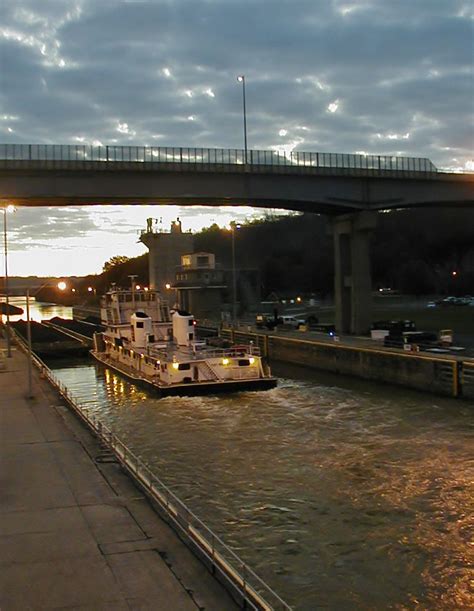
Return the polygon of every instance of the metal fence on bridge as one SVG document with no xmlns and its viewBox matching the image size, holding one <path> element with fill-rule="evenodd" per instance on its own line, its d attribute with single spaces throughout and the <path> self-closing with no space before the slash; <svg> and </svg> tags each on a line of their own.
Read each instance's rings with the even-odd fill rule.
<svg viewBox="0 0 474 611">
<path fill-rule="evenodd" d="M 217 170 L 224 166 L 248 172 L 258 172 L 269 167 L 313 170 L 367 170 L 375 172 L 411 172 L 430 173 L 437 172 L 436 166 L 427 158 L 375 155 L 294 151 L 288 154 L 281 151 L 247 150 L 247 163 L 245 163 L 245 151 L 240 149 L 221 149 L 177 147 L 119 146 L 88 145 L 24 144 L 0 144 L 0 167 L 12 167 L 10 162 L 22 161 L 45 162 L 45 166 L 49 167 L 51 162 L 88 162 L 103 163 L 108 168 L 119 163 L 132 163 L 143 164 L 142 169 L 156 169 L 156 164 L 172 164 L 188 171 L 189 166 L 210 166 Z"/>
</svg>

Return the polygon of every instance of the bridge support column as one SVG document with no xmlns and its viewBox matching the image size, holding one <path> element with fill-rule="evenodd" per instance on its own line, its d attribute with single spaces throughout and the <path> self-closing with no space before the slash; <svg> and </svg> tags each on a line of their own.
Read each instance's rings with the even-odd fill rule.
<svg viewBox="0 0 474 611">
<path fill-rule="evenodd" d="M 371 275 L 369 245 L 370 235 L 376 225 L 376 213 L 368 211 L 335 217 L 333 227 L 335 263 L 335 318 L 337 332 L 345 334 L 359 334 L 366 333 L 370 328 L 372 312 L 371 307 Z"/>
</svg>

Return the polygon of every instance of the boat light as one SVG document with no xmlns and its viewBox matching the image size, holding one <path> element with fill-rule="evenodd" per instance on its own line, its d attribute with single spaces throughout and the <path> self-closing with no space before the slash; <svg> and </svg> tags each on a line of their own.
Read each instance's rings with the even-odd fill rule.
<svg viewBox="0 0 474 611">
<path fill-rule="evenodd" d="M 255 359 L 254 357 L 250 357 L 249 360 L 249 362 L 251 365 L 255 363 Z"/>
<path fill-rule="evenodd" d="M 223 358 L 222 360 L 222 364 L 224 365 L 228 365 L 229 363 L 229 359 L 227 358 Z"/>
<path fill-rule="evenodd" d="M 180 369 L 179 368 L 179 363 L 177 362 L 173 362 L 172 367 L 176 370 Z"/>
</svg>

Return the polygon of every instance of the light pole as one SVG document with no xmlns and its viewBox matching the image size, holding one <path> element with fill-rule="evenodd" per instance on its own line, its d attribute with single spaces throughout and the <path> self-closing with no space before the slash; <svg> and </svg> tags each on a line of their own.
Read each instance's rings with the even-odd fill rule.
<svg viewBox="0 0 474 611">
<path fill-rule="evenodd" d="M 232 221 L 230 225 L 232 237 L 232 322 L 234 327 L 235 327 L 237 316 L 237 283 L 236 268 L 235 245 L 235 231 L 241 226 Z"/>
<path fill-rule="evenodd" d="M 26 304 L 27 326 L 27 334 L 28 356 L 28 391 L 27 398 L 30 399 L 33 397 L 32 378 L 32 346 L 31 329 L 30 306 L 30 295 L 29 288 L 27 288 L 26 295 Z"/>
<path fill-rule="evenodd" d="M 243 113 L 244 135 L 244 160 L 246 166 L 248 159 L 247 134 L 246 111 L 246 104 L 245 81 L 245 75 L 240 75 L 237 77 L 237 81 L 242 83 L 243 101 Z"/>
<path fill-rule="evenodd" d="M 11 205 L 6 205 L 3 207 L 4 217 L 4 257 L 5 279 L 5 294 L 6 316 L 6 335 L 7 353 L 7 357 L 11 358 L 11 348 L 10 325 L 9 291 L 8 274 L 8 251 L 7 228 L 7 214 L 15 211 L 15 207 Z"/>
</svg>

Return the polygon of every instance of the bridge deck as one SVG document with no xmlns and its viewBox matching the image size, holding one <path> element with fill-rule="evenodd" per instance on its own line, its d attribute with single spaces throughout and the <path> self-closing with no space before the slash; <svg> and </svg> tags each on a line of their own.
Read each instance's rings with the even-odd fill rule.
<svg viewBox="0 0 474 611">
<path fill-rule="evenodd" d="M 189 148 L 92 146 L 84 145 L 0 145 L 0 198 L 21 206 L 36 206 L 165 204 L 223 206 L 244 205 L 337 215 L 367 210 L 380 210 L 418 206 L 471 206 L 474 201 L 474 174 L 440 173 L 429 159 L 391 156 L 301 152 L 283 154 L 276 151 L 247 151 L 232 149 L 193 149 Z"/>
</svg>

